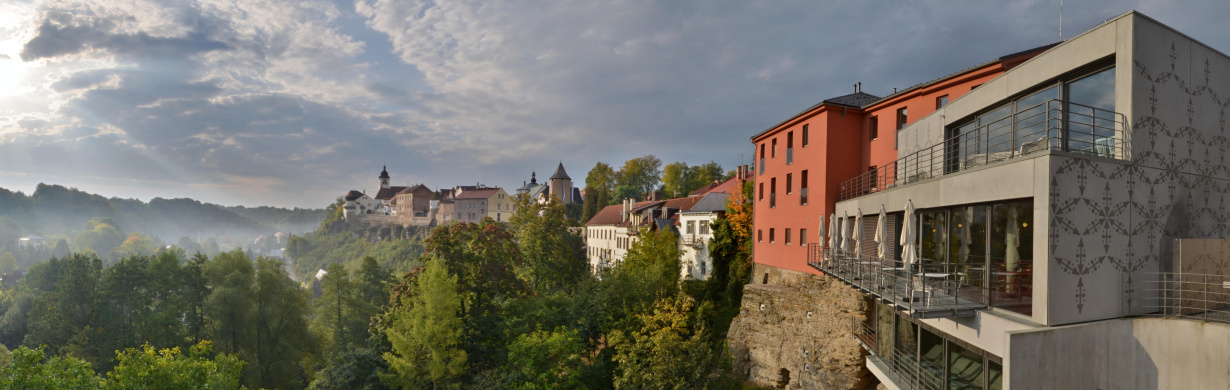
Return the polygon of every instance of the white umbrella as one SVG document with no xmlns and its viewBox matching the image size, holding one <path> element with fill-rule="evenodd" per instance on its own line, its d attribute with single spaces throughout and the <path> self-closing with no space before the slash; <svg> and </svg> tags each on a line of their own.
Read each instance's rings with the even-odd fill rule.
<svg viewBox="0 0 1230 390">
<path fill-rule="evenodd" d="M 862 252 L 862 247 L 861 243 L 863 236 L 862 232 L 863 228 L 862 217 L 863 215 L 860 207 L 857 211 L 853 228 L 853 237 L 855 248 L 855 254 L 861 256 Z"/>
<path fill-rule="evenodd" d="M 1014 272 L 1018 271 L 1019 253 L 1019 246 L 1020 242 L 1019 238 L 1018 211 L 1016 206 L 1012 206 L 1008 208 L 1008 217 L 1009 223 L 1006 229 L 1006 234 L 1005 241 L 1006 245 L 1005 262 L 1005 270 L 1009 272 Z"/>
<path fill-rule="evenodd" d="M 890 237 L 887 237 L 887 217 L 885 208 L 882 204 L 881 207 L 878 219 L 874 240 L 878 243 L 877 248 L 877 254 L 881 261 L 884 259 L 887 251 L 887 241 Z"/>
<path fill-rule="evenodd" d="M 822 247 L 825 235 L 825 228 L 826 228 L 823 215 L 822 214 L 819 218 L 818 231 L 818 235 L 820 238 L 820 243 Z"/>
<path fill-rule="evenodd" d="M 848 213 L 842 213 L 846 216 L 842 219 L 841 228 L 842 233 L 840 243 L 842 252 L 847 252 L 851 250 L 850 245 L 851 230 L 852 226 Z"/>
<path fill-rule="evenodd" d="M 836 218 L 834 212 L 830 217 L 831 228 L 829 232 L 829 247 L 832 249 L 836 249 L 838 245 L 838 237 L 840 232 L 839 230 L 838 219 Z"/>
<path fill-rule="evenodd" d="M 910 199 L 905 207 L 903 227 L 900 238 L 900 244 L 903 250 L 902 259 L 904 266 L 908 268 L 915 263 L 917 258 L 916 249 L 916 223 L 915 208 Z"/>
</svg>

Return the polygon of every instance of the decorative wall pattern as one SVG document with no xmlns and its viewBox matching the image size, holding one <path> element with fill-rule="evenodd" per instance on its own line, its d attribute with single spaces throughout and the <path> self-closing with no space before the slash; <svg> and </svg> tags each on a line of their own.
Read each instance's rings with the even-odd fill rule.
<svg viewBox="0 0 1230 390">
<path fill-rule="evenodd" d="M 1147 281 L 1157 279 L 1151 273 L 1170 269 L 1173 238 L 1230 238 L 1230 165 L 1226 153 L 1230 146 L 1226 115 L 1230 107 L 1230 59 L 1159 25 L 1137 19 L 1133 63 L 1131 71 L 1131 161 L 1055 156 L 1051 168 L 1049 249 L 1053 260 L 1049 275 L 1049 320 L 1053 325 L 1148 312 L 1155 302 L 1141 289 L 1153 287 Z M 1208 259 L 1222 263 L 1228 259 Z"/>
</svg>

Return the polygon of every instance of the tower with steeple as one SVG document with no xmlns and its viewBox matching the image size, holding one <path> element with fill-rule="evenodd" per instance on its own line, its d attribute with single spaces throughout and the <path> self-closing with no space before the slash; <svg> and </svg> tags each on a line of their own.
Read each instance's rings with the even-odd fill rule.
<svg viewBox="0 0 1230 390">
<path fill-rule="evenodd" d="M 573 203 L 573 191 L 571 179 L 567 174 L 561 161 L 554 174 L 549 179 L 550 195 L 557 197 L 561 202 L 566 204 Z"/>
<path fill-rule="evenodd" d="M 378 178 L 379 181 L 380 189 L 386 189 L 390 188 L 390 177 L 387 171 L 387 166 L 384 166 Z"/>
</svg>

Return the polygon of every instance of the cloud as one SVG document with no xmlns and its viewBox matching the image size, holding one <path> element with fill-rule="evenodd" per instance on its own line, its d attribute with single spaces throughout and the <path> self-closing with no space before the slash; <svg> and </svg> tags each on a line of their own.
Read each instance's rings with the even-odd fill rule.
<svg viewBox="0 0 1230 390">
<path fill-rule="evenodd" d="M 199 0 L 190 2 L 67 0 L 24 5 L 0 4 L 0 30 L 0 54 L 22 59 L 22 86 L 33 92 L 0 97 L 0 164 L 9 171 L 127 183 L 130 192 L 257 204 L 320 206 L 350 188 L 370 188 L 379 166 L 387 162 L 398 185 L 424 181 L 433 188 L 475 182 L 516 187 L 534 165 L 546 170 L 562 159 L 578 180 L 596 160 L 616 164 L 645 153 L 694 164 L 714 160 L 730 168 L 752 152 L 747 137 L 823 99 L 848 93 L 859 81 L 867 92 L 882 95 L 1014 52 L 1052 43 L 1058 39 L 1057 3 L 1029 0 L 1002 3 L 896 2 L 877 1 L 812 4 L 731 1 L 725 2 L 576 1 L 544 7 L 519 1 L 483 0 L 445 2 L 382 0 L 337 1 Z M 1208 0 L 1179 6 L 1124 2 L 1071 5 L 1065 10 L 1065 35 L 1070 36 L 1135 7 L 1225 52 L 1230 43 L 1216 21 L 1230 6 Z"/>
</svg>

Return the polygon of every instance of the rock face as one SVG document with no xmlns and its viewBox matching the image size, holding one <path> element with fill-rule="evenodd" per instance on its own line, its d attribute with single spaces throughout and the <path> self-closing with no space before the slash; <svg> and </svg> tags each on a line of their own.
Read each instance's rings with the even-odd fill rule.
<svg viewBox="0 0 1230 390">
<path fill-rule="evenodd" d="M 733 356 L 735 373 L 751 384 L 781 389 L 874 389 L 877 382 L 865 366 L 866 351 L 858 344 L 851 332 L 853 321 L 863 321 L 874 306 L 871 301 L 854 289 L 832 278 L 776 269 L 773 284 L 750 284 L 745 286 L 739 315 L 734 319 L 728 334 L 728 343 Z"/>
</svg>

